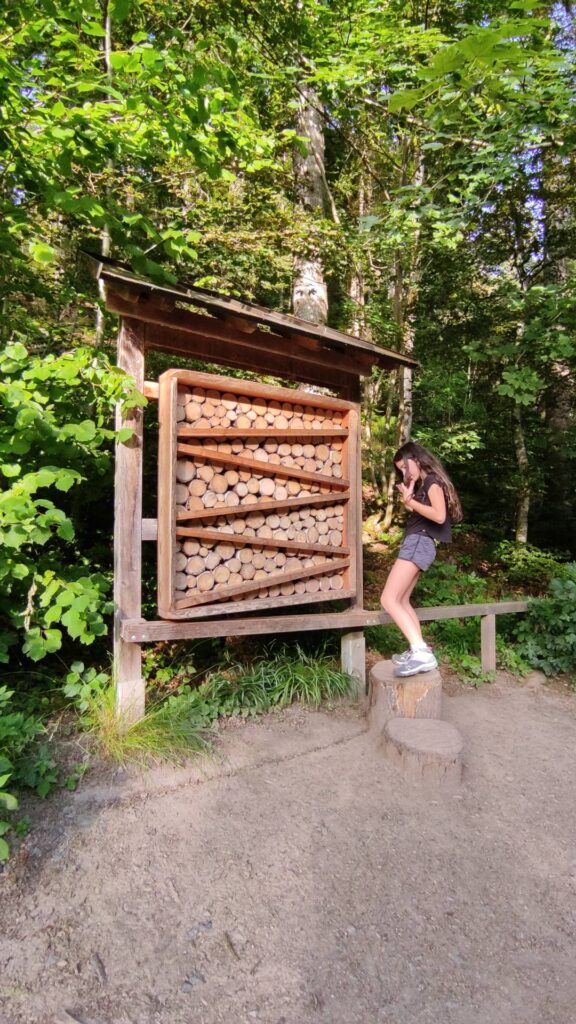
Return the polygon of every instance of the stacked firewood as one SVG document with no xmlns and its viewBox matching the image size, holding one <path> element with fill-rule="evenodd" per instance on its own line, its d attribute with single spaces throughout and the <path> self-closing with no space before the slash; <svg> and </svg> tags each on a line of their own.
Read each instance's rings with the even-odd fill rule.
<svg viewBox="0 0 576 1024">
<path fill-rule="evenodd" d="M 342 412 L 329 410 L 252 396 L 239 396 L 231 393 L 194 387 L 179 392 L 176 418 L 178 422 L 186 422 L 200 429 L 234 427 L 241 433 L 244 429 L 257 428 L 289 429 L 293 430 L 305 428 L 318 429 L 342 425 Z"/>
<path fill-rule="evenodd" d="M 337 562 L 345 541 L 345 502 L 339 502 L 338 482 L 343 480 L 345 460 L 344 438 L 324 437 L 321 432 L 344 427 L 342 412 L 326 408 L 193 387 L 179 390 L 177 409 L 178 441 L 175 490 L 176 516 L 175 590 L 177 599 L 225 600 L 229 590 L 231 600 L 312 594 L 320 595 L 344 589 L 345 571 Z M 318 431 L 318 437 L 298 436 L 298 432 Z M 222 439 L 222 430 L 235 433 Z M 299 507 L 289 507 L 295 498 Z M 251 431 L 261 432 L 258 437 L 251 436 Z M 201 535 L 211 531 L 209 540 Z M 215 530 L 223 539 L 214 538 Z"/>
</svg>

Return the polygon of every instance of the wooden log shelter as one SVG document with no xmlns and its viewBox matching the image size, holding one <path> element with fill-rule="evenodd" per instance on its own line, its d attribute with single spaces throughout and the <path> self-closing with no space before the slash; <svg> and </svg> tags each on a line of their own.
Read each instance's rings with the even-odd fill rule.
<svg viewBox="0 0 576 1024">
<path fill-rule="evenodd" d="M 118 365 L 134 378 L 139 389 L 159 404 L 158 519 L 142 520 L 143 410 L 118 411 L 116 426 L 131 428 L 131 439 L 117 445 L 115 479 L 114 575 L 114 671 L 118 713 L 132 721 L 144 715 L 141 643 L 202 636 L 268 632 L 289 633 L 311 627 L 343 629 L 342 661 L 364 690 L 364 640 L 358 617 L 363 611 L 360 404 L 361 380 L 375 365 L 392 370 L 416 365 L 412 359 L 330 328 L 195 287 L 159 285 L 108 259 L 87 256 L 90 269 L 103 288 L 107 309 L 119 315 Z M 158 620 L 144 621 L 141 606 L 142 543 L 155 541 L 158 549 Z M 146 353 L 155 350 L 216 366 L 223 374 L 171 368 L 156 381 L 146 379 Z M 276 378 L 287 386 L 272 386 L 224 375 L 227 367 Z M 337 611 L 314 615 L 314 605 L 338 600 Z"/>
<path fill-rule="evenodd" d="M 164 640 L 341 629 L 342 667 L 356 679 L 358 696 L 365 692 L 365 626 L 391 623 L 387 613 L 363 609 L 360 381 L 376 365 L 392 370 L 416 365 L 412 359 L 336 330 L 197 288 L 165 287 L 144 279 L 111 260 L 84 254 L 96 279 L 103 285 L 107 308 L 121 317 L 117 361 L 149 399 L 159 403 L 158 518 L 142 519 L 143 409 L 117 414 L 116 428 L 129 427 L 133 436 L 116 448 L 114 554 L 114 671 L 117 712 L 128 721 L 143 717 L 144 691 L 141 644 Z M 493 672 L 496 662 L 496 615 L 526 611 L 526 602 L 509 602 L 416 609 L 420 620 L 480 617 L 482 669 Z M 272 387 L 249 380 L 179 369 L 168 370 L 157 382 L 146 379 L 145 356 L 154 350 L 281 379 L 293 387 Z M 143 620 L 141 604 L 142 542 L 158 543 L 158 620 Z M 319 612 L 314 606 L 338 600 L 338 609 Z"/>
</svg>

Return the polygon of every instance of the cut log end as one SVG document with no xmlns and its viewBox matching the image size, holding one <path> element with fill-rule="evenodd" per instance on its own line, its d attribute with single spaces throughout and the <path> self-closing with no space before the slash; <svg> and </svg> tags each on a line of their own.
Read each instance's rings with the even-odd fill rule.
<svg viewBox="0 0 576 1024">
<path fill-rule="evenodd" d="M 385 758 L 409 779 L 429 784 L 445 786 L 449 788 L 456 788 L 461 781 L 463 740 L 457 729 L 449 723 L 435 719 L 415 718 L 392 718 L 386 724 L 383 734 L 383 747 Z"/>
</svg>

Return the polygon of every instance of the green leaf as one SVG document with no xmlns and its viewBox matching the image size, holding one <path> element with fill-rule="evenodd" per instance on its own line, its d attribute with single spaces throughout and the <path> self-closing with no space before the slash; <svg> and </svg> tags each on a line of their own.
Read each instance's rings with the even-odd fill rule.
<svg viewBox="0 0 576 1024">
<path fill-rule="evenodd" d="M 81 30 L 87 34 L 94 37 L 105 38 L 106 34 L 104 27 L 98 23 L 94 22 L 84 22 L 81 26 Z"/>
<path fill-rule="evenodd" d="M 40 264 L 52 264 L 56 259 L 56 251 L 50 246 L 43 242 L 32 242 L 30 246 L 30 252 L 33 260 Z"/>
<path fill-rule="evenodd" d="M 111 0 L 110 12 L 114 21 L 121 22 L 125 20 L 130 13 L 131 5 L 131 0 Z"/>
</svg>

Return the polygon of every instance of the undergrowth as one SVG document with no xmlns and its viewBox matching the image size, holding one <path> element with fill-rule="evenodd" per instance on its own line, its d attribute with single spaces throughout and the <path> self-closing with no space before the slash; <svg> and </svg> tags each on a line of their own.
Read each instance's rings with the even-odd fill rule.
<svg viewBox="0 0 576 1024">
<path fill-rule="evenodd" d="M 145 716 L 136 723 L 127 723 L 116 715 L 113 690 L 106 675 L 80 670 L 84 667 L 76 663 L 67 683 L 67 694 L 75 699 L 83 728 L 91 735 L 100 754 L 116 762 L 136 761 L 146 763 L 164 760 L 180 762 L 191 752 L 206 749 L 209 745 L 210 727 L 219 717 L 258 715 L 276 707 L 284 707 L 296 701 L 317 706 L 324 699 L 343 696 L 349 692 L 351 677 L 335 668 L 328 653 L 312 655 L 297 646 L 282 649 L 271 656 L 266 652 L 250 664 L 234 662 L 209 672 L 204 682 L 195 687 L 185 682 L 175 693 L 149 702 Z"/>
</svg>

